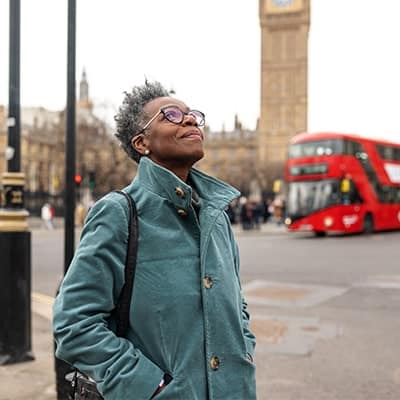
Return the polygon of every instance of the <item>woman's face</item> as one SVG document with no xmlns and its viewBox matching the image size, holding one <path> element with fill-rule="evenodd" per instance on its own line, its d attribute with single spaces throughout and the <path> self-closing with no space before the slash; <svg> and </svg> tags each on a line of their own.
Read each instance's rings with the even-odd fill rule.
<svg viewBox="0 0 400 400">
<path fill-rule="evenodd" d="M 171 122 L 161 112 L 150 124 L 139 141 L 140 145 L 135 144 L 136 149 L 143 154 L 146 149 L 150 151 L 149 157 L 155 162 L 166 168 L 171 169 L 183 167 L 190 167 L 204 156 L 204 151 L 203 147 L 204 135 L 195 118 L 191 115 L 184 114 L 182 122 L 178 124 Z M 161 109 L 171 105 L 177 107 L 186 114 L 190 111 L 189 107 L 181 101 L 170 97 L 160 97 L 149 102 L 143 109 L 149 117 L 144 121 L 144 125 Z M 134 138 L 132 143 L 137 143 Z"/>
</svg>

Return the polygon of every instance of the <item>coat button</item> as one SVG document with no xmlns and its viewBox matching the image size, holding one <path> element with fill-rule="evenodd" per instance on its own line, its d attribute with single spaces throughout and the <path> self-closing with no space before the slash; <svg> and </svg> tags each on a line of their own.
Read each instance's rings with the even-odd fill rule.
<svg viewBox="0 0 400 400">
<path fill-rule="evenodd" d="M 185 197 L 185 193 L 183 189 L 180 187 L 176 187 L 175 190 L 176 195 L 179 197 L 183 198 Z"/>
<path fill-rule="evenodd" d="M 177 212 L 179 216 L 183 217 L 187 216 L 187 211 L 183 209 L 178 209 Z"/>
<path fill-rule="evenodd" d="M 216 370 L 219 368 L 220 362 L 219 358 L 215 356 L 211 358 L 210 363 L 211 369 Z"/>
<path fill-rule="evenodd" d="M 211 277 L 209 276 L 205 276 L 203 279 L 204 286 L 206 289 L 210 289 L 212 287 L 213 283 L 213 281 Z"/>
</svg>

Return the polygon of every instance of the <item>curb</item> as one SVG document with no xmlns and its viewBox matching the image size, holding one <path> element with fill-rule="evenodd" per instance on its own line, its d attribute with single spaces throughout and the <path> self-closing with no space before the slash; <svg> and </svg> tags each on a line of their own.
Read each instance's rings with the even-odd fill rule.
<svg viewBox="0 0 400 400">
<path fill-rule="evenodd" d="M 32 312 L 39 315 L 44 318 L 51 321 L 52 319 L 52 310 L 55 298 L 36 292 L 33 292 L 31 296 L 31 302 Z"/>
<path fill-rule="evenodd" d="M 271 224 L 261 225 L 261 229 L 257 230 L 258 229 L 244 230 L 239 226 L 237 225 L 232 225 L 232 229 L 235 235 L 244 236 L 258 236 L 263 235 L 261 236 L 274 235 L 288 235 L 289 233 L 285 227 L 283 226 L 280 227 L 276 226 L 271 226 Z"/>
</svg>

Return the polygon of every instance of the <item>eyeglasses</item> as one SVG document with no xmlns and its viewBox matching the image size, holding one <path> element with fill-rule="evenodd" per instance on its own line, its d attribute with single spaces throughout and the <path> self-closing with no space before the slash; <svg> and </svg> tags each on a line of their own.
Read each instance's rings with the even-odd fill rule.
<svg viewBox="0 0 400 400">
<path fill-rule="evenodd" d="M 188 115 L 195 119 L 197 126 L 204 126 L 205 122 L 205 114 L 197 110 L 190 110 L 187 112 L 183 112 L 179 107 L 172 105 L 160 108 L 158 112 L 148 121 L 142 129 L 141 132 L 145 131 L 154 120 L 161 114 L 163 114 L 165 118 L 170 122 L 176 124 L 181 124 L 183 121 L 185 116 Z"/>
</svg>

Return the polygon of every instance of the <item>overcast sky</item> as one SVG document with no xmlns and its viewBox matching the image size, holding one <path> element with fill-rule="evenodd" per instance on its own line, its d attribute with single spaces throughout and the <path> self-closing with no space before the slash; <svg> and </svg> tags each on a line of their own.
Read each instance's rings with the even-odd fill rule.
<svg viewBox="0 0 400 400">
<path fill-rule="evenodd" d="M 77 79 L 85 66 L 90 86 L 90 95 L 95 103 L 97 115 L 111 119 L 123 97 L 123 91 L 143 82 L 144 77 L 158 80 L 176 92 L 176 96 L 206 113 L 207 121 L 213 130 L 232 127 L 235 112 L 247 127 L 254 129 L 259 115 L 260 51 L 260 33 L 258 13 L 258 0 L 77 0 Z M 308 127 L 310 131 L 325 130 L 350 132 L 400 141 L 400 56 L 398 41 L 400 37 L 400 0 L 312 0 L 312 10 L 309 43 L 309 108 Z M 21 0 L 21 101 L 23 106 L 40 105 L 53 110 L 64 108 L 66 101 L 66 80 L 67 0 Z M 8 48 L 9 0 L 0 0 L 0 104 L 8 104 Z"/>
</svg>

